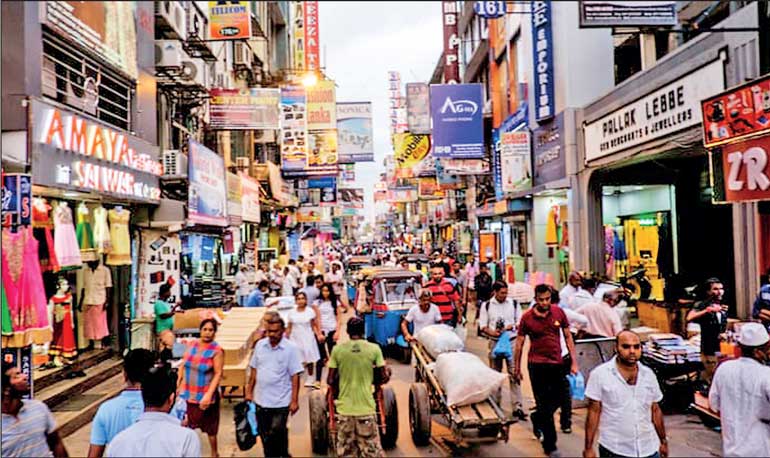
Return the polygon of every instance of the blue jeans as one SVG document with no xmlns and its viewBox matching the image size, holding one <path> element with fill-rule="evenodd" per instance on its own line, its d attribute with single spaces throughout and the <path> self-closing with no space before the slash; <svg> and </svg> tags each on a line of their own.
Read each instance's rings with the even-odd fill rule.
<svg viewBox="0 0 770 458">
<path fill-rule="evenodd" d="M 599 443 L 599 456 L 603 458 L 634 458 L 632 457 L 627 457 L 624 455 L 620 455 L 613 452 L 603 446 Z M 654 454 L 641 458 L 659 458 L 659 452 L 655 452 Z"/>
</svg>

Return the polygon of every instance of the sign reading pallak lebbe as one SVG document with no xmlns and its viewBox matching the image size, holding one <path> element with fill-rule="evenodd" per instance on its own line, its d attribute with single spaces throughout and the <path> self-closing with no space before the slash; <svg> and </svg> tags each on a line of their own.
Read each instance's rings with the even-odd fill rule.
<svg viewBox="0 0 770 458">
<path fill-rule="evenodd" d="M 585 125 L 584 129 L 586 161 L 598 159 L 628 148 L 668 135 L 686 128 L 700 124 L 702 120 L 701 101 L 724 90 L 724 80 L 723 61 L 716 60 L 650 93 L 627 105 Z"/>
<path fill-rule="evenodd" d="M 96 121 L 80 117 L 70 112 L 33 99 L 30 103 L 31 116 L 30 129 L 32 160 L 33 182 L 40 185 L 88 192 L 92 191 L 132 201 L 160 202 L 159 176 L 163 174 L 163 167 L 157 159 L 157 147 L 128 133 L 110 128 Z"/>
</svg>

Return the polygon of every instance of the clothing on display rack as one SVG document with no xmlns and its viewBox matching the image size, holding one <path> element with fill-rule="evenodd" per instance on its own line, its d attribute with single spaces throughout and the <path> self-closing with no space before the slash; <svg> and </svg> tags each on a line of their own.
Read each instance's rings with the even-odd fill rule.
<svg viewBox="0 0 770 458">
<path fill-rule="evenodd" d="M 90 263 L 83 271 L 83 307 L 85 325 L 84 328 L 84 337 L 91 340 L 99 340 L 109 335 L 106 310 L 107 296 L 107 288 L 112 288 L 113 284 L 110 269 L 100 263 L 94 267 L 94 263 Z"/>
<path fill-rule="evenodd" d="M 0 284 L 0 303 L 2 307 L 2 336 L 13 336 L 13 330 L 12 321 L 9 309 L 4 286 Z"/>
<path fill-rule="evenodd" d="M 614 248 L 614 230 L 610 224 L 605 227 L 605 263 L 606 275 L 610 278 L 614 278 L 614 261 L 615 257 Z"/>
<path fill-rule="evenodd" d="M 93 235 L 95 247 L 98 253 L 101 254 L 109 253 L 111 249 L 111 245 L 110 230 L 108 222 L 108 212 L 105 208 L 100 206 L 93 210 Z"/>
<path fill-rule="evenodd" d="M 106 264 L 112 266 L 131 265 L 131 246 L 129 230 L 130 211 L 119 207 L 108 211 L 110 228 L 111 249 L 108 254 Z"/>
<path fill-rule="evenodd" d="M 50 214 L 51 206 L 43 199 L 35 199 L 32 206 L 32 220 L 33 234 L 38 243 L 38 257 L 40 265 L 42 271 L 59 272 L 60 266 L 56 254 L 53 235 L 51 231 L 54 227 Z"/>
<path fill-rule="evenodd" d="M 40 344 L 51 342 L 52 332 L 48 319 L 47 303 L 40 265 L 37 258 L 38 250 L 38 243 L 33 235 L 31 226 L 14 233 L 9 229 L 2 229 L 2 280 L 13 330 L 13 335 L 10 342 L 6 342 L 7 347 L 23 347 L 33 343 Z"/>
<path fill-rule="evenodd" d="M 558 236 L 559 216 L 560 209 L 558 205 L 553 205 L 549 210 L 546 221 L 545 236 L 545 241 L 546 245 L 555 246 L 559 244 Z"/>
<path fill-rule="evenodd" d="M 53 306 L 54 313 L 53 332 L 53 340 L 50 345 L 48 355 L 56 357 L 62 357 L 66 359 L 74 359 L 77 355 L 77 351 L 74 332 L 74 326 L 72 314 L 72 295 L 70 292 L 62 293 L 58 292 L 50 300 Z"/>
<path fill-rule="evenodd" d="M 90 212 L 87 206 L 83 202 L 77 206 L 77 219 L 76 234 L 81 254 L 82 261 L 85 262 L 96 260 L 96 250 L 93 233 L 90 220 Z"/>
<path fill-rule="evenodd" d="M 55 229 L 54 236 L 54 245 L 57 259 L 62 270 L 71 270 L 80 268 L 82 264 L 82 259 L 73 222 L 73 218 L 71 210 L 66 202 L 59 202 L 53 210 L 53 216 Z"/>
</svg>

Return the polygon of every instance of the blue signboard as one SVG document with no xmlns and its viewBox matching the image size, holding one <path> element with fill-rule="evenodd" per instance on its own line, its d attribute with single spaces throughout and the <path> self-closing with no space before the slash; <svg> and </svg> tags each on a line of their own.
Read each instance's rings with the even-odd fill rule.
<svg viewBox="0 0 770 458">
<path fill-rule="evenodd" d="M 500 18 L 506 14 L 506 1 L 476 1 L 474 4 L 474 12 L 481 17 L 488 19 Z"/>
<path fill-rule="evenodd" d="M 553 55 L 552 24 L 551 12 L 552 6 L 550 0 L 544 1 L 531 1 L 530 7 L 531 11 L 534 73 L 534 82 L 535 118 L 538 123 L 551 119 L 555 114 Z"/>
<path fill-rule="evenodd" d="M 336 187 L 336 177 L 321 177 L 319 178 L 308 179 L 307 184 L 308 189 L 318 189 L 330 187 Z"/>
<path fill-rule="evenodd" d="M 483 126 L 483 90 L 481 84 L 447 84 L 447 85 L 430 85 L 430 99 L 433 141 L 433 156 L 437 158 L 470 159 L 479 159 L 485 157 Z"/>
<path fill-rule="evenodd" d="M 2 223 L 3 227 L 21 226 L 27 226 L 31 224 L 32 189 L 31 179 L 31 175 L 27 174 L 4 174 L 2 182 Z"/>
</svg>

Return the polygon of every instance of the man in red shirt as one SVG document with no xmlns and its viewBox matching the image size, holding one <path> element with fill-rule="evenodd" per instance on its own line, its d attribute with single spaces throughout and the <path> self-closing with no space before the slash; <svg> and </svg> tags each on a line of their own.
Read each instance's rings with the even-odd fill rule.
<svg viewBox="0 0 770 458">
<path fill-rule="evenodd" d="M 578 373 L 578 367 L 574 344 L 566 315 L 558 306 L 551 306 L 551 291 L 549 285 L 541 284 L 535 287 L 536 305 L 522 315 L 516 341 L 514 378 L 520 382 L 522 378 L 521 367 L 522 351 L 526 337 L 530 337 L 530 347 L 528 357 L 528 370 L 536 404 L 536 411 L 531 416 L 534 429 L 543 433 L 542 445 L 545 453 L 550 456 L 559 456 L 556 446 L 556 431 L 553 417 L 560 404 L 563 373 L 563 361 L 559 336 L 563 335 L 572 361 L 570 371 L 573 375 Z"/>
<path fill-rule="evenodd" d="M 432 294 L 432 303 L 436 305 L 441 313 L 443 323 L 453 327 L 456 325 L 458 317 L 463 315 L 459 302 L 460 298 L 454 286 L 444 278 L 445 272 L 444 268 L 439 264 L 434 264 L 431 268 L 431 279 L 423 287 L 429 289 Z"/>
</svg>

